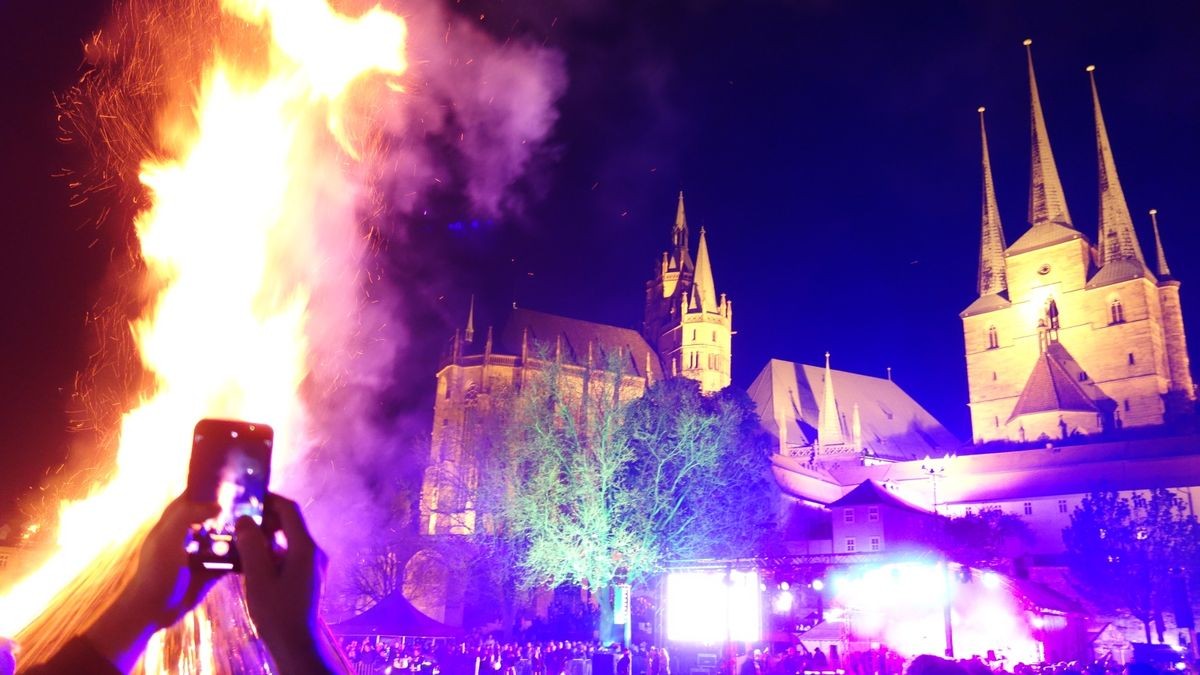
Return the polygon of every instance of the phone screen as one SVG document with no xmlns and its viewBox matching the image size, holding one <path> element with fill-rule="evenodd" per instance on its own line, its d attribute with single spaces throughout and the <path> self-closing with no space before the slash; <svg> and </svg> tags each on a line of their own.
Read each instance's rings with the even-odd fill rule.
<svg viewBox="0 0 1200 675">
<path fill-rule="evenodd" d="M 248 516 L 261 526 L 269 478 L 273 431 L 268 425 L 236 421 L 205 419 L 197 424 L 194 433 L 187 492 L 191 502 L 217 502 L 221 510 L 215 517 L 193 526 L 186 547 L 193 564 L 207 569 L 237 571 L 241 569 L 234 540 L 234 526 L 238 518 Z"/>
</svg>

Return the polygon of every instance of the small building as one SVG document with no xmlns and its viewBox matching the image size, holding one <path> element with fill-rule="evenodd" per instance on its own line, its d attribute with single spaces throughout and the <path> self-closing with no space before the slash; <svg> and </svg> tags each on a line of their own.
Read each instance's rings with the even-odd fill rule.
<svg viewBox="0 0 1200 675">
<path fill-rule="evenodd" d="M 829 504 L 831 516 L 834 553 L 877 553 L 887 551 L 888 542 L 893 542 L 893 549 L 903 543 L 919 543 L 920 534 L 934 531 L 938 517 L 930 511 L 907 501 L 869 478 L 839 499 Z"/>
</svg>

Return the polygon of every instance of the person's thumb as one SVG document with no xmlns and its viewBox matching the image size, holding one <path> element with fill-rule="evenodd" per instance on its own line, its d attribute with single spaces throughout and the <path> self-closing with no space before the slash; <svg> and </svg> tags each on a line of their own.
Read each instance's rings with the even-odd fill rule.
<svg viewBox="0 0 1200 675">
<path fill-rule="evenodd" d="M 236 521 L 236 545 L 241 561 L 243 573 L 249 583 L 255 583 L 255 580 L 265 578 L 271 575 L 273 568 L 270 546 L 265 534 L 252 518 L 244 516 Z"/>
</svg>

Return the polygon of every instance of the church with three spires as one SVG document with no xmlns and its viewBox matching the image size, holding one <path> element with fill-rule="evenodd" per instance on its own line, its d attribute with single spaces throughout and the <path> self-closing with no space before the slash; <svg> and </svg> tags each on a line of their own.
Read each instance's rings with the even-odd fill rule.
<svg viewBox="0 0 1200 675">
<path fill-rule="evenodd" d="M 1154 209 L 1149 214 L 1155 250 L 1153 271 L 1147 262 L 1120 182 L 1096 86 L 1094 67 L 1089 66 L 1099 171 L 1099 213 L 1095 244 L 1071 217 L 1051 147 L 1035 77 L 1030 41 L 1026 41 L 1031 106 L 1032 152 L 1027 231 L 1007 246 L 996 199 L 982 107 L 980 111 L 983 166 L 983 198 L 977 298 L 962 312 L 973 439 L 977 443 L 1000 440 L 1019 442 L 1096 434 L 1115 429 L 1160 425 L 1195 408 L 1195 389 L 1190 370 L 1180 299 L 1180 283 L 1170 275 Z"/>
</svg>

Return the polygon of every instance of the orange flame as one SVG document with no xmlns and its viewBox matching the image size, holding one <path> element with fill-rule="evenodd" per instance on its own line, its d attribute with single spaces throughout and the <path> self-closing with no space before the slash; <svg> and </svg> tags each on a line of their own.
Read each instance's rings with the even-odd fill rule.
<svg viewBox="0 0 1200 675">
<path fill-rule="evenodd" d="M 352 217 L 353 199 L 335 192 L 353 190 L 342 175 L 345 156 L 358 157 L 343 123 L 354 83 L 369 73 L 397 76 L 405 71 L 403 20 L 379 7 L 353 18 L 338 14 L 322 0 L 222 0 L 222 10 L 261 30 L 271 39 L 266 70 L 239 65 L 237 55 L 217 54 L 206 73 L 194 104 L 194 124 L 187 133 L 174 129 L 163 131 L 177 152 L 172 160 L 142 163 L 141 179 L 153 195 L 152 205 L 135 220 L 143 257 L 162 289 L 149 312 L 132 325 L 143 362 L 156 376 L 156 392 L 123 417 L 116 475 L 84 500 L 62 505 L 56 553 L 0 598 L 0 635 L 14 635 L 36 618 L 66 584 L 86 570 L 106 548 L 130 540 L 185 484 L 192 425 L 202 417 L 242 418 L 270 423 L 277 429 L 275 470 L 299 459 L 305 419 L 298 389 L 307 372 L 306 357 L 309 351 L 307 305 L 320 275 L 339 274 L 353 279 L 354 270 L 328 270 L 347 261 L 323 255 L 323 240 L 336 235 L 317 231 L 324 207 Z M 342 228 L 354 228 L 353 218 L 338 218 Z M 353 229 L 339 235 L 354 240 Z"/>
</svg>

